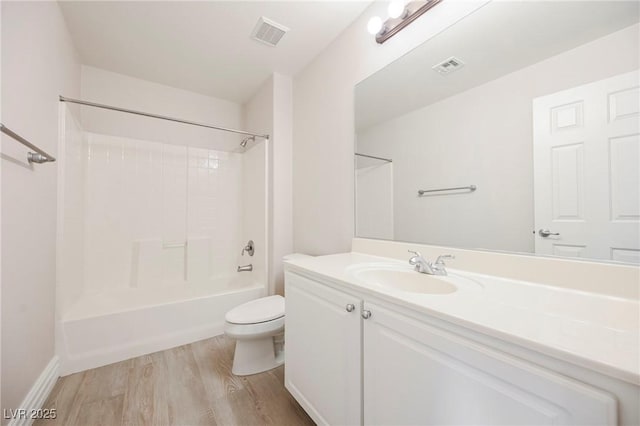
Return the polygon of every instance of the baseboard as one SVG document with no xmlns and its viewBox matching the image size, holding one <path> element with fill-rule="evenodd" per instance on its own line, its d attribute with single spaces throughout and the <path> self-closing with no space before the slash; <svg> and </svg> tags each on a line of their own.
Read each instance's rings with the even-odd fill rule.
<svg viewBox="0 0 640 426">
<path fill-rule="evenodd" d="M 285 389 L 290 393 L 303 409 L 312 419 L 317 425 L 329 425 L 329 421 L 328 423 L 313 406 L 291 382 L 287 380 L 285 376 Z"/>
<path fill-rule="evenodd" d="M 17 415 L 9 421 L 8 426 L 30 426 L 34 421 L 31 414 L 35 411 L 41 409 L 52 390 L 59 376 L 59 356 L 54 356 L 42 372 L 33 385 L 18 408 L 25 410 L 23 415 Z"/>
</svg>

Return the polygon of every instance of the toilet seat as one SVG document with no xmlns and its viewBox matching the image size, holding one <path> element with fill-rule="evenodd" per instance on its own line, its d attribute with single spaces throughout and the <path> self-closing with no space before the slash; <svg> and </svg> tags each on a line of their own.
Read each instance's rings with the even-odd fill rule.
<svg viewBox="0 0 640 426">
<path fill-rule="evenodd" d="M 284 332 L 285 321 L 284 316 L 274 320 L 252 324 L 236 324 L 228 322 L 225 323 L 224 330 L 225 334 L 232 338 L 239 340 L 250 339 L 257 339 L 262 337 L 271 336 Z"/>
<path fill-rule="evenodd" d="M 226 323 L 241 325 L 249 325 L 270 322 L 281 318 L 284 324 L 285 306 L 285 299 L 279 295 L 275 295 L 254 300 L 243 304 L 231 310 L 225 316 Z"/>
</svg>

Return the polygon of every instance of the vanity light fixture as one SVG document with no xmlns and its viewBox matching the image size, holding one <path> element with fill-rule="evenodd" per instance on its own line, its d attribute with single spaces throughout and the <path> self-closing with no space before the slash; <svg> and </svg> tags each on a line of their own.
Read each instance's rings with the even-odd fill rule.
<svg viewBox="0 0 640 426">
<path fill-rule="evenodd" d="M 369 21 L 367 25 L 367 29 L 369 33 L 373 35 L 377 34 L 382 31 L 383 27 L 383 23 L 381 18 L 377 16 L 373 16 Z"/>
<path fill-rule="evenodd" d="M 406 6 L 406 1 L 402 0 L 393 0 L 389 3 L 387 11 L 390 19 L 405 18 L 408 13 Z"/>
<path fill-rule="evenodd" d="M 377 43 L 382 44 L 418 18 L 427 11 L 443 0 L 422 0 L 405 2 L 405 0 L 392 0 L 388 7 L 388 12 L 389 18 L 383 22 L 381 18 L 377 16 L 372 17 L 369 21 L 367 27 L 370 34 L 375 35 Z"/>
</svg>

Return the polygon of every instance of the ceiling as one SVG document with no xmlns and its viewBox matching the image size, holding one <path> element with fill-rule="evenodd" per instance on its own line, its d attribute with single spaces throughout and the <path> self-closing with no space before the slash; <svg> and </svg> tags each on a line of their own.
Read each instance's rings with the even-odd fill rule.
<svg viewBox="0 0 640 426">
<path fill-rule="evenodd" d="M 317 55 L 369 5 L 371 1 L 268 1 L 60 1 L 62 11 L 83 64 L 240 103 L 245 102 L 273 72 L 293 75 L 302 69 Z M 262 15 L 291 29 L 275 48 L 249 38 L 257 21 Z"/>
<path fill-rule="evenodd" d="M 476 11 L 469 16 L 357 85 L 355 95 L 356 129 L 360 130 L 428 105 L 548 58 L 634 24 L 640 20 L 640 1 L 502 1 L 494 0 Z M 446 76 L 438 74 L 431 66 L 454 56 L 466 63 L 463 67 Z"/>
</svg>

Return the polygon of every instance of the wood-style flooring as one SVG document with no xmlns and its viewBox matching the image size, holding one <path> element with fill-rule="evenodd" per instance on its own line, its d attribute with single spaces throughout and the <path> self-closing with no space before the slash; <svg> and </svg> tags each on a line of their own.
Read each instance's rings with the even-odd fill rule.
<svg viewBox="0 0 640 426">
<path fill-rule="evenodd" d="M 93 426 L 140 425 L 313 425 L 313 422 L 284 387 L 284 367 L 251 376 L 238 377 L 231 374 L 234 342 L 223 335 L 210 339 L 59 378 L 43 408 L 54 408 L 58 411 L 56 420 L 37 421 L 35 425 Z"/>
</svg>

